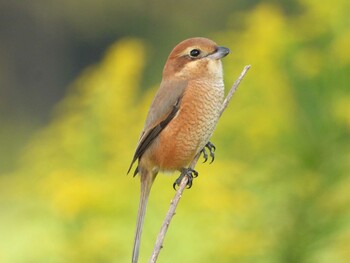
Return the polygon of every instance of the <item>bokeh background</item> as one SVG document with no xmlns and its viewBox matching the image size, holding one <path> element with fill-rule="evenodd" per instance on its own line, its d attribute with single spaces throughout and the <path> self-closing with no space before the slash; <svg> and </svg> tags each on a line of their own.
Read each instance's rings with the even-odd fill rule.
<svg viewBox="0 0 350 263">
<path fill-rule="evenodd" d="M 130 262 L 139 193 L 139 180 L 126 175 L 148 107 L 160 81 L 162 68 L 169 52 L 179 41 L 192 36 L 206 36 L 231 49 L 232 53 L 224 59 L 225 84 L 228 89 L 247 63 L 252 66 L 223 116 L 212 139 L 217 148 L 215 163 L 210 165 L 198 163 L 197 169 L 200 173 L 191 190 L 186 190 L 170 228 L 158 261 L 162 262 L 323 263 L 350 263 L 350 37 L 349 0 L 285 0 L 281 1 L 241 0 L 196 1 L 118 0 L 2 1 L 0 6 L 0 262 L 18 263 L 105 262 Z M 143 235 L 140 262 L 148 262 L 156 236 L 174 192 L 171 187 L 176 175 L 158 175 L 152 191 Z"/>
</svg>

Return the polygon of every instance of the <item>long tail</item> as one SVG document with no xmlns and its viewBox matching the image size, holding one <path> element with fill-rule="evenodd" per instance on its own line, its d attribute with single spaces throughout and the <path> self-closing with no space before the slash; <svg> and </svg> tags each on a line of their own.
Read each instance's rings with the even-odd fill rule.
<svg viewBox="0 0 350 263">
<path fill-rule="evenodd" d="M 156 176 L 156 174 L 151 173 L 153 172 L 146 171 L 142 169 L 140 174 L 141 176 L 141 190 L 140 199 L 137 218 L 136 230 L 133 249 L 132 259 L 132 263 L 137 263 L 139 254 L 140 243 L 145 214 L 147 205 L 148 199 L 153 182 Z"/>
</svg>

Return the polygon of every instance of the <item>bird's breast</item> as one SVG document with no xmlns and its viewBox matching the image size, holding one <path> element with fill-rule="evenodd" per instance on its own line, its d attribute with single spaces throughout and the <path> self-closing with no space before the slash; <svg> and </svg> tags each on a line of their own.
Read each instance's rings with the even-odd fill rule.
<svg viewBox="0 0 350 263">
<path fill-rule="evenodd" d="M 214 82 L 204 81 L 197 81 L 189 82 L 182 99 L 178 113 L 175 117 L 160 134 L 153 150 L 153 155 L 155 163 L 162 170 L 177 170 L 188 165 L 188 164 L 194 157 L 205 145 L 209 140 L 216 126 L 222 105 L 224 96 L 224 85 L 222 79 Z"/>
</svg>

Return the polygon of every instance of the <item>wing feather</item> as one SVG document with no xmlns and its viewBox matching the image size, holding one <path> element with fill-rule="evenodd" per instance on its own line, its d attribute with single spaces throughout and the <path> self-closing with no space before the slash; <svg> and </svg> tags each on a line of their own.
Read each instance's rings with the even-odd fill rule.
<svg viewBox="0 0 350 263">
<path fill-rule="evenodd" d="M 155 97 L 152 103 L 147 117 L 146 122 L 133 158 L 127 173 L 129 173 L 133 165 L 137 160 L 141 158 L 144 153 L 161 132 L 171 121 L 176 115 L 180 107 L 181 99 L 183 95 L 185 89 L 187 85 L 187 82 L 183 81 L 170 82 L 168 81 L 166 82 L 162 82 L 161 87 Z M 139 169 L 137 165 L 134 173 L 134 177 L 138 173 Z"/>
</svg>

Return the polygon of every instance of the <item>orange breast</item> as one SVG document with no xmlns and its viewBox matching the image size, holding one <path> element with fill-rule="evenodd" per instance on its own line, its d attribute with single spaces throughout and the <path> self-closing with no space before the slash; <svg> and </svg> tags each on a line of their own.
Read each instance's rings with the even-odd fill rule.
<svg viewBox="0 0 350 263">
<path fill-rule="evenodd" d="M 149 153 L 149 158 L 151 158 L 153 164 L 161 170 L 178 170 L 188 165 L 194 157 L 204 146 L 208 141 L 214 130 L 219 116 L 219 112 L 221 108 L 224 95 L 224 88 L 222 82 L 216 83 L 189 83 L 192 85 L 186 90 L 181 102 L 179 111 L 177 115 L 160 134 L 154 145 Z"/>
</svg>

